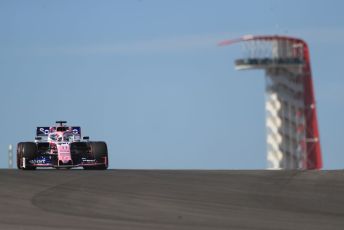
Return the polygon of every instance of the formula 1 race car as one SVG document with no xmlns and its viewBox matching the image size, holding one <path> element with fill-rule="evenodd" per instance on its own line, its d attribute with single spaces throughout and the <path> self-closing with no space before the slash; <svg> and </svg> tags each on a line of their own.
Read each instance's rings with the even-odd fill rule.
<svg viewBox="0 0 344 230">
<path fill-rule="evenodd" d="M 89 141 L 89 137 L 85 136 L 81 139 L 81 128 L 77 126 L 66 126 L 67 121 L 56 121 L 57 125 L 49 127 L 37 127 L 35 142 L 20 142 L 17 146 L 17 165 L 18 169 L 34 170 L 38 167 L 52 167 L 57 169 L 61 168 L 65 168 L 69 169 L 75 167 L 82 167 L 85 169 L 89 169 L 104 170 L 108 168 L 108 157 L 107 144 L 102 141 Z"/>
</svg>

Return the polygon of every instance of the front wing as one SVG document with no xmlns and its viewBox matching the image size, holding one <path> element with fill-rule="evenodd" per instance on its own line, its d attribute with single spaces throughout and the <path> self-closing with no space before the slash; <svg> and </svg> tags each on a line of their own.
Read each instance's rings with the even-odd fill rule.
<svg viewBox="0 0 344 230">
<path fill-rule="evenodd" d="M 24 158 L 21 160 L 22 164 L 22 167 L 26 168 L 24 166 L 28 165 L 36 167 L 44 167 L 65 168 L 80 167 L 89 166 L 87 167 L 98 166 L 107 165 L 108 161 L 107 157 L 103 157 L 103 159 L 97 161 L 96 159 L 89 159 L 85 157 L 81 157 L 72 162 L 68 164 L 61 164 L 61 162 L 57 159 L 57 155 L 52 155 L 48 154 L 50 155 L 45 155 L 34 158 L 35 159 L 28 160 Z"/>
</svg>

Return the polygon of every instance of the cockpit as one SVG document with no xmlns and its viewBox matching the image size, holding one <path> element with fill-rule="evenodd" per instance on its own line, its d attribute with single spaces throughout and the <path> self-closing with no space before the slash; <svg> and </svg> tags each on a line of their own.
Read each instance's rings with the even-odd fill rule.
<svg viewBox="0 0 344 230">
<path fill-rule="evenodd" d="M 75 135 L 71 132 L 65 132 L 67 133 L 63 133 L 63 135 L 62 139 L 64 139 L 61 141 L 68 142 L 73 142 L 75 139 Z"/>
<path fill-rule="evenodd" d="M 71 128 L 69 127 L 61 126 L 63 127 L 58 127 L 57 126 L 56 131 L 60 132 L 64 132 L 69 130 Z"/>
<path fill-rule="evenodd" d="M 75 134 L 72 132 L 65 132 L 63 133 L 53 133 L 49 134 L 48 138 L 50 141 L 59 142 L 69 142 L 78 141 L 80 140 L 80 136 L 79 134 Z"/>
</svg>

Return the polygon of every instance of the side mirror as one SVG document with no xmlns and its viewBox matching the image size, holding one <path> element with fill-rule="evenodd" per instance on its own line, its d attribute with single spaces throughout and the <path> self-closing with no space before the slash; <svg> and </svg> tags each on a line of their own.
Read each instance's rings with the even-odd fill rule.
<svg viewBox="0 0 344 230">
<path fill-rule="evenodd" d="M 90 139 L 89 136 L 85 136 L 84 135 L 83 140 L 89 140 Z"/>
</svg>

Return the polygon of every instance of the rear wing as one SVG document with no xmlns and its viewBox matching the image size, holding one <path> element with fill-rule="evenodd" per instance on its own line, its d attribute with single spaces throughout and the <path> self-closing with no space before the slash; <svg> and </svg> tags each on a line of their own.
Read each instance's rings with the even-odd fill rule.
<svg viewBox="0 0 344 230">
<path fill-rule="evenodd" d="M 36 137 L 40 137 L 40 140 L 45 141 L 47 141 L 49 132 L 49 127 L 37 127 L 36 132 Z"/>
<path fill-rule="evenodd" d="M 50 131 L 50 127 L 37 127 L 36 132 L 36 136 L 39 137 L 47 137 Z M 80 135 L 81 137 L 81 127 L 79 126 L 73 126 L 71 127 L 70 127 L 74 135 Z"/>
<path fill-rule="evenodd" d="M 77 126 L 73 126 L 72 128 L 71 126 L 73 134 L 76 135 L 80 135 L 81 137 L 81 127 Z"/>
<path fill-rule="evenodd" d="M 36 132 L 36 136 L 39 137 L 47 137 L 49 133 L 49 127 L 37 127 Z"/>
</svg>

